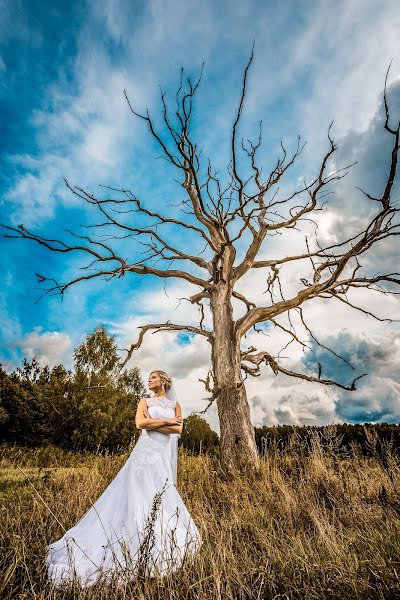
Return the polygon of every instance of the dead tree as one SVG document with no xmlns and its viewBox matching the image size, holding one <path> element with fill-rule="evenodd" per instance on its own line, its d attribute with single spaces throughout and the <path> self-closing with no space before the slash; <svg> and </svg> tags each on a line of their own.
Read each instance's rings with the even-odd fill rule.
<svg viewBox="0 0 400 600">
<path fill-rule="evenodd" d="M 151 210 L 129 190 L 105 187 L 123 197 L 100 199 L 77 186 L 73 188 L 64 180 L 71 191 L 100 211 L 105 221 L 88 227 L 122 232 L 121 237 L 109 234 L 101 241 L 66 230 L 81 241 L 77 246 L 29 232 L 22 224 L 17 228 L 1 225 L 18 234 L 6 236 L 33 240 L 52 251 L 64 253 L 83 253 L 93 259 L 84 269 L 97 269 L 63 284 L 37 273 L 40 282 L 50 281 L 52 285 L 43 294 L 62 294 L 73 284 L 104 276 L 109 279 L 133 273 L 158 277 L 183 279 L 193 285 L 196 291 L 188 300 L 199 307 L 200 326 L 174 324 L 169 321 L 143 325 L 137 340 L 127 350 L 122 366 L 130 360 L 134 351 L 139 348 L 147 331 L 187 331 L 205 337 L 211 346 L 211 364 L 206 379 L 202 380 L 208 393 L 206 411 L 213 402 L 217 404 L 221 434 L 221 456 L 224 467 L 256 465 L 258 461 L 254 434 L 244 382 L 248 375 L 258 377 L 262 364 L 269 365 L 275 375 L 282 373 L 292 377 L 354 391 L 360 375 L 347 385 L 323 377 L 320 363 L 318 375 L 291 371 L 282 365 L 278 356 L 273 357 L 267 349 L 258 351 L 254 346 L 242 351 L 241 342 L 245 334 L 259 323 L 270 322 L 286 333 L 290 341 L 305 345 L 293 327 L 286 328 L 275 319 L 282 315 L 298 311 L 306 334 L 319 343 L 304 318 L 301 306 L 315 298 L 333 298 L 380 320 L 384 320 L 348 301 L 346 294 L 352 288 L 365 288 L 386 294 L 400 293 L 385 289 L 382 284 L 400 284 L 399 273 L 388 273 L 370 277 L 361 275 L 359 257 L 380 240 L 398 235 L 398 226 L 393 221 L 398 210 L 391 202 L 391 192 L 396 173 L 400 123 L 394 128 L 390 126 L 386 91 L 389 68 L 386 73 L 384 95 L 386 114 L 385 130 L 393 137 L 391 160 L 385 187 L 380 198 L 363 192 L 368 200 L 376 204 L 376 213 L 365 230 L 338 244 L 322 248 L 317 239 L 313 250 L 306 239 L 306 251 L 298 255 L 262 260 L 257 259 L 266 238 L 296 225 L 324 207 L 321 202 L 329 184 L 345 176 L 350 165 L 327 174 L 328 163 L 337 148 L 328 129 L 329 149 L 323 157 L 317 175 L 287 197 L 280 198 L 278 184 L 304 148 L 298 136 L 297 149 L 289 159 L 281 141 L 283 154 L 266 179 L 258 162 L 258 153 L 262 140 L 261 122 L 257 140 L 239 144 L 243 153 L 238 152 L 238 128 L 245 98 L 248 74 L 253 57 L 253 49 L 243 75 L 240 101 L 231 132 L 231 155 L 225 181 L 212 167 L 210 160 L 204 161 L 190 131 L 194 98 L 202 77 L 203 67 L 197 81 L 184 80 L 182 71 L 176 97 L 176 111 L 173 117 L 165 92 L 161 91 L 162 112 L 165 135 L 159 133 L 149 112 L 141 114 L 134 110 L 124 89 L 129 109 L 144 122 L 162 150 L 162 155 L 177 171 L 186 197 L 178 207 L 191 218 L 182 220 Z M 267 290 L 272 301 L 267 306 L 258 306 L 235 289 L 237 282 L 252 269 L 268 269 Z M 281 273 L 286 264 L 306 259 L 310 261 L 313 275 L 307 279 L 298 277 L 302 285 L 294 296 L 283 298 L 280 281 Z M 179 249 L 158 230 L 167 223 L 204 242 L 208 258 Z M 106 239 L 128 239 L 139 235 L 146 248 L 147 257 L 132 263 L 111 248 Z M 243 259 L 236 264 L 236 243 L 247 229 L 251 239 Z M 131 213 L 145 215 L 155 220 L 150 227 L 134 227 L 130 218 Z M 184 270 L 168 268 L 176 261 L 187 261 L 197 267 L 196 274 Z M 246 311 L 240 318 L 234 319 L 232 299 L 242 302 Z M 211 310 L 212 330 L 204 328 L 204 308 Z M 248 173 L 244 175 L 239 167 L 240 156 L 248 161 Z M 230 231 L 234 222 L 240 225 L 235 236 Z M 155 266 L 156 260 L 169 266 L 164 269 Z M 280 300 L 273 299 L 276 286 L 280 292 Z M 345 359 L 327 348 L 340 359 Z M 125 241 L 124 252 L 129 249 Z"/>
</svg>

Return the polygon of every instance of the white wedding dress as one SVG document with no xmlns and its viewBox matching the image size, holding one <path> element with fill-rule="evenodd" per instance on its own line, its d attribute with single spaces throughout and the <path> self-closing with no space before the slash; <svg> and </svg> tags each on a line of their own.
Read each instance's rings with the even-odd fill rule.
<svg viewBox="0 0 400 600">
<path fill-rule="evenodd" d="M 175 571 L 187 555 L 194 556 L 202 542 L 200 534 L 176 487 L 177 475 L 178 434 L 167 434 L 153 430 L 142 429 L 141 435 L 127 460 L 111 483 L 77 523 L 58 540 L 46 547 L 46 564 L 49 577 L 57 587 L 76 576 L 82 586 L 89 586 L 99 581 L 115 579 L 123 583 L 133 580 L 141 571 L 152 577 Z M 147 398 L 148 412 L 153 419 L 173 418 L 175 414 L 175 401 L 163 396 Z"/>
</svg>

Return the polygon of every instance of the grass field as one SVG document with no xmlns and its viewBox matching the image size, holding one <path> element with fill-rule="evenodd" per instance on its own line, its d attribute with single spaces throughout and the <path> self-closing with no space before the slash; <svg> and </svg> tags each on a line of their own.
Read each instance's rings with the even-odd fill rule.
<svg viewBox="0 0 400 600">
<path fill-rule="evenodd" d="M 43 559 L 45 546 L 63 535 L 62 526 L 68 529 L 77 521 L 118 472 L 128 455 L 71 454 L 51 447 L 32 450 L 5 446 L 0 447 L 1 547 L 0 597 L 8 600 L 38 598 L 105 598 L 265 599 L 372 599 L 400 598 L 400 462 L 392 452 L 367 458 L 362 456 L 355 445 L 348 455 L 337 456 L 333 432 L 331 445 L 323 450 L 317 435 L 313 439 L 311 455 L 307 455 L 295 441 L 285 453 L 271 446 L 256 473 L 225 478 L 217 460 L 205 455 L 193 456 L 183 449 L 179 449 L 178 489 L 202 534 L 203 544 L 194 562 L 183 566 L 176 574 L 158 579 L 141 579 L 122 591 L 110 585 L 82 590 L 77 586 L 63 591 L 55 590 L 47 580 Z"/>
</svg>

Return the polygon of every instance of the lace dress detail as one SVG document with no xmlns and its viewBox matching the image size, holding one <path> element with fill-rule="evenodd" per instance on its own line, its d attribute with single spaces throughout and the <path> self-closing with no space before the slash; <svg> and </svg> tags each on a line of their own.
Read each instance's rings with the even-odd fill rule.
<svg viewBox="0 0 400 600">
<path fill-rule="evenodd" d="M 155 496 L 162 494 L 154 526 L 154 544 L 150 554 L 150 575 L 163 574 L 175 571 L 180 565 L 185 555 L 195 555 L 202 542 L 201 535 L 176 487 L 177 451 L 178 434 L 166 434 L 156 430 L 142 429 L 138 440 L 127 460 L 111 483 L 77 523 L 58 540 L 47 547 L 46 560 L 49 578 L 58 586 L 72 579 L 74 572 L 82 586 L 92 586 L 101 576 L 107 580 L 116 577 L 123 582 L 135 578 L 137 565 L 143 560 L 140 549 L 148 532 L 148 520 Z M 175 417 L 175 402 L 165 397 L 147 398 L 149 416 L 154 419 L 166 419 Z"/>
<path fill-rule="evenodd" d="M 147 404 L 148 407 L 157 406 L 158 406 L 165 409 L 172 408 L 175 412 L 175 407 L 176 403 L 175 401 L 170 399 L 165 396 L 158 396 L 156 397 L 147 398 L 146 400 Z"/>
</svg>

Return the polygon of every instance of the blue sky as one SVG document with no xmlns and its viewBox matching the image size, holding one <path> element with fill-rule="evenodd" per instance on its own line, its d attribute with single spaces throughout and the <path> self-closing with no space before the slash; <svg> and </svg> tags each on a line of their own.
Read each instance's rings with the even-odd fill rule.
<svg viewBox="0 0 400 600">
<path fill-rule="evenodd" d="M 295 150 L 298 133 L 307 144 L 301 158 L 283 184 L 282 190 L 295 189 L 299 179 L 314 174 L 327 147 L 327 128 L 334 117 L 333 133 L 338 146 L 336 166 L 359 162 L 336 189 L 318 223 L 322 238 L 329 241 L 359 225 L 361 219 L 373 209 L 355 189 L 356 184 L 373 193 L 383 185 L 391 144 L 383 130 L 382 92 L 386 70 L 393 57 L 388 90 L 393 115 L 400 116 L 398 37 L 400 14 L 393 0 L 378 4 L 372 1 L 200 2 L 106 0 L 99 2 L 0 1 L 1 222 L 13 226 L 20 224 L 47 237 L 69 240 L 65 229 L 88 235 L 80 226 L 99 222 L 99 214 L 66 188 L 64 180 L 104 198 L 108 192 L 98 185 L 132 189 L 147 207 L 179 215 L 175 206 L 183 197 L 183 190 L 172 178 L 179 176 L 164 160 L 142 121 L 131 114 L 123 92 L 124 88 L 137 111 L 149 109 L 158 127 L 161 123 L 159 85 L 173 102 L 181 66 L 195 80 L 204 61 L 204 73 L 195 105 L 193 134 L 215 166 L 224 169 L 229 152 L 230 132 L 238 102 L 243 71 L 255 39 L 255 57 L 251 68 L 241 130 L 244 138 L 257 136 L 258 120 L 263 119 L 264 145 L 259 159 L 268 173 L 278 158 L 281 139 L 290 153 Z M 134 276 L 108 281 L 100 279 L 70 287 L 62 302 L 58 296 L 39 298 L 44 291 L 34 274 L 39 273 L 65 282 L 76 277 L 86 262 L 82 256 L 51 253 L 31 241 L 0 238 L 4 267 L 0 276 L 0 360 L 9 373 L 26 357 L 37 356 L 43 364 L 72 366 L 72 350 L 96 325 L 105 324 L 122 349 L 137 339 L 138 325 L 170 319 L 180 323 L 199 324 L 197 310 L 178 299 L 193 292 L 193 287 L 179 280 Z M 378 322 L 350 309 L 318 301 L 306 310 L 318 339 L 330 341 L 332 348 L 357 358 L 360 372 L 369 371 L 355 394 L 278 376 L 264 367 L 261 377 L 246 382 L 254 424 L 386 421 L 400 422 L 400 393 L 396 365 L 400 356 L 399 325 Z M 149 338 L 130 363 L 141 367 L 145 382 L 149 371 L 159 364 L 175 377 L 186 411 L 203 409 L 205 392 L 198 378 L 205 378 L 210 360 L 208 344 L 195 336 L 160 333 Z M 288 340 L 267 325 L 263 334 L 247 335 L 245 344 L 278 353 Z M 302 246 L 304 235 L 291 233 L 283 240 L 272 238 L 261 257 L 289 253 Z M 399 319 L 398 300 L 377 294 L 362 298 L 362 306 Z M 366 258 L 365 268 L 396 264 L 399 247 L 395 239 Z M 311 345 L 306 355 L 292 344 L 282 354 L 294 370 L 311 368 L 318 350 Z M 257 302 L 266 302 L 259 272 L 243 281 L 241 290 Z M 202 245 L 173 227 L 162 230 L 182 246 L 200 252 Z M 322 356 L 328 377 L 350 377 L 332 356 Z M 116 245 L 132 260 L 144 249 L 130 240 Z M 299 275 L 287 270 L 287 293 L 295 291 Z M 215 408 L 206 416 L 218 431 Z M 245 238 L 238 244 L 238 256 L 247 247 Z M 139 216 L 135 221 L 140 227 L 151 222 Z"/>
</svg>

